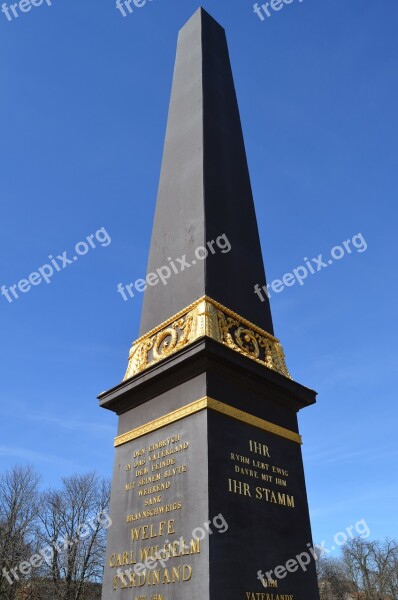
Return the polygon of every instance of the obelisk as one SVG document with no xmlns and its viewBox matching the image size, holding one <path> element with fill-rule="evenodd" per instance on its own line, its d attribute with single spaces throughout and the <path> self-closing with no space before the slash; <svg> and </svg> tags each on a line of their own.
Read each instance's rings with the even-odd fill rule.
<svg viewBox="0 0 398 600">
<path fill-rule="evenodd" d="M 224 29 L 201 8 L 180 31 L 144 299 L 139 339 L 132 344 L 124 382 L 100 396 L 100 405 L 119 414 L 110 514 L 113 524 L 109 529 L 102 600 L 319 600 L 314 560 L 311 556 L 312 540 L 297 418 L 298 410 L 315 403 L 316 393 L 291 379 L 279 341 L 275 338 L 268 299 L 262 304 L 254 292 L 255 284 L 266 285 L 266 281 L 239 113 Z"/>
</svg>

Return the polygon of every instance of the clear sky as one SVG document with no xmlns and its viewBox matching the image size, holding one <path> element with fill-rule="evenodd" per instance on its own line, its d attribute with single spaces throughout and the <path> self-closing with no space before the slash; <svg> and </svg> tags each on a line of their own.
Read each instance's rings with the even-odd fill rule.
<svg viewBox="0 0 398 600">
<path fill-rule="evenodd" d="M 116 290 L 118 282 L 127 283 L 145 275 L 171 85 L 177 31 L 198 7 L 196 0 L 153 0 L 124 18 L 111 1 L 54 0 L 13 17 L 0 12 L 1 93 L 0 98 L 0 200 L 0 284 L 9 288 L 64 251 L 70 256 L 76 243 L 104 227 L 111 239 L 54 274 L 50 284 L 40 283 L 10 302 L 0 295 L 1 363 L 0 470 L 17 462 L 32 462 L 43 475 L 43 485 L 56 485 L 62 475 L 94 469 L 107 476 L 111 475 L 116 417 L 98 407 L 96 395 L 122 381 L 130 345 L 138 333 L 141 297 L 125 303 Z M 284 345 L 292 377 L 319 392 L 318 404 L 299 414 L 314 539 L 330 541 L 334 534 L 365 518 L 374 537 L 397 536 L 397 404 L 393 376 L 397 370 L 397 265 L 396 261 L 398 10 L 397 0 L 374 1 L 296 0 L 261 21 L 249 0 L 208 0 L 203 6 L 226 27 L 243 125 L 263 249 L 269 282 L 304 264 L 304 257 L 330 256 L 330 249 L 361 232 L 368 250 L 352 253 L 271 298 L 276 334 Z"/>
</svg>

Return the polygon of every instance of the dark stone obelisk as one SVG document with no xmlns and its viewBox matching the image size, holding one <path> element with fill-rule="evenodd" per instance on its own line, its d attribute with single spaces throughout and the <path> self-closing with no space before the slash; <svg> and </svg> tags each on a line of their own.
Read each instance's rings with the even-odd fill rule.
<svg viewBox="0 0 398 600">
<path fill-rule="evenodd" d="M 109 531 L 102 600 L 225 600 L 319 600 L 297 418 L 298 410 L 315 403 L 315 392 L 291 380 L 279 341 L 274 336 L 269 302 L 261 303 L 254 291 L 255 284 L 265 285 L 265 276 L 239 113 L 224 30 L 201 8 L 180 31 L 162 167 L 139 338 L 132 346 L 124 382 L 100 396 L 100 405 L 119 414 L 110 514 L 113 524 Z"/>
<path fill-rule="evenodd" d="M 253 291 L 255 284 L 265 285 L 265 275 L 239 113 L 224 29 L 203 10 L 199 10 L 179 33 L 174 77 L 148 269 L 151 272 L 168 263 L 167 257 L 193 256 L 195 249 L 225 233 L 233 246 L 229 254 L 215 253 L 211 260 L 200 262 L 170 280 L 160 300 L 158 287 L 148 287 L 145 294 L 141 324 L 141 335 L 206 294 L 273 334 L 273 328 L 268 299 L 263 305 Z"/>
</svg>

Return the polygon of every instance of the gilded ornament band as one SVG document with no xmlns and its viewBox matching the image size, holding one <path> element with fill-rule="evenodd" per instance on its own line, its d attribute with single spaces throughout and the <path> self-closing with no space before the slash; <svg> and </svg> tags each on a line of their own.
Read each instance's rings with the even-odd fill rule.
<svg viewBox="0 0 398 600">
<path fill-rule="evenodd" d="M 258 428 L 301 445 L 303 440 L 299 434 L 270 422 L 254 416 L 250 414 L 208 397 L 205 397 L 201 399 L 169 413 L 142 426 L 132 430 L 115 438 L 114 446 L 118 447 L 164 427 L 206 409 L 209 409 Z"/>
<path fill-rule="evenodd" d="M 127 371 L 124 377 L 124 381 L 165 359 L 199 338 L 206 336 L 251 359 L 289 378 L 291 377 L 286 366 L 284 352 L 279 340 L 242 317 L 210 298 L 206 296 L 198 300 L 134 342 L 130 351 Z"/>
</svg>

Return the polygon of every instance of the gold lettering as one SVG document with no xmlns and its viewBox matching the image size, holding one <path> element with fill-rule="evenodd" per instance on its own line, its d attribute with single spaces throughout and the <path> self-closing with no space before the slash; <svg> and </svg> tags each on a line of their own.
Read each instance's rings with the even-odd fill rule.
<svg viewBox="0 0 398 600">
<path fill-rule="evenodd" d="M 143 478 L 138 481 L 138 486 L 141 487 L 160 480 L 161 479 L 161 475 L 159 474 L 155 474 L 157 475 L 150 476 Z"/>
<path fill-rule="evenodd" d="M 172 458 L 156 463 L 152 464 L 151 467 L 152 471 L 159 470 L 167 467 L 172 466 L 176 463 L 176 459 Z"/>
<path fill-rule="evenodd" d="M 288 471 L 284 469 L 282 469 L 278 467 L 272 466 L 272 471 L 277 474 L 281 475 L 285 477 L 288 477 Z"/>
<path fill-rule="evenodd" d="M 164 569 L 163 577 L 161 583 L 163 584 L 167 583 L 168 585 L 171 581 L 169 573 L 169 571 L 166 567 L 166 569 Z"/>
<path fill-rule="evenodd" d="M 174 467 L 171 469 L 166 470 L 163 475 L 164 478 L 169 478 L 175 475 L 188 472 L 187 471 L 187 469 L 186 465 L 182 465 L 180 466 Z"/>
<path fill-rule="evenodd" d="M 168 522 L 167 529 L 167 533 L 170 534 L 174 534 L 176 533 L 174 527 L 174 520 L 169 520 Z"/>
<path fill-rule="evenodd" d="M 109 564 L 110 568 L 114 568 L 127 565 L 136 564 L 135 555 L 135 551 L 126 551 L 122 553 L 113 553 L 110 557 Z"/>
<path fill-rule="evenodd" d="M 237 461 L 246 464 L 250 465 L 250 458 L 245 457 L 231 452 L 231 460 Z"/>
<path fill-rule="evenodd" d="M 254 478 L 258 478 L 258 472 L 247 468 L 241 467 L 239 465 L 235 465 L 234 467 L 235 471 L 236 472 L 243 475 Z"/>
<path fill-rule="evenodd" d="M 149 539 L 160 537 L 166 534 L 168 535 L 175 534 L 174 524 L 175 520 L 169 520 L 167 521 L 161 521 L 156 525 L 152 523 L 150 525 L 146 525 L 131 529 L 131 535 L 132 541 L 144 540 Z"/>
<path fill-rule="evenodd" d="M 269 464 L 256 460 L 252 459 L 252 463 L 254 467 L 264 470 L 268 471 L 269 469 Z"/>
<path fill-rule="evenodd" d="M 127 516 L 127 523 L 135 522 L 141 519 L 145 519 L 150 518 L 167 513 L 178 510 L 182 509 L 182 502 L 175 502 L 175 503 L 164 505 L 130 515 Z"/>
<path fill-rule="evenodd" d="M 277 504 L 291 508 L 295 508 L 295 503 L 294 496 L 277 492 L 277 496 L 272 490 L 265 488 L 256 487 L 256 499 L 263 499 L 267 502 Z"/>
<path fill-rule="evenodd" d="M 123 572 L 114 577 L 113 584 L 114 590 L 120 589 L 133 588 L 148 586 L 163 585 L 173 583 L 181 583 L 189 581 L 192 577 L 192 566 L 185 564 L 170 568 L 159 569 L 157 570 L 149 569 L 138 576 L 132 573 L 132 569 L 127 570 L 124 574 Z M 151 598 L 160 600 L 164 597 L 161 595 L 152 595 Z M 125 575 L 128 575 L 128 580 L 125 579 Z M 134 600 L 137 600 L 137 595 Z"/>
<path fill-rule="evenodd" d="M 201 552 L 200 547 L 200 539 L 195 540 L 193 539 L 192 538 L 190 545 L 190 553 L 193 554 L 198 554 Z"/>
<path fill-rule="evenodd" d="M 263 444 L 250 440 L 249 439 L 249 444 L 250 450 L 251 452 L 259 454 L 266 457 L 270 458 L 269 449 L 269 447 Z"/>
<path fill-rule="evenodd" d="M 237 494 L 251 497 L 250 487 L 249 484 L 241 482 L 237 480 L 228 479 L 228 490 L 229 492 Z"/>
<path fill-rule="evenodd" d="M 163 483 L 147 488 L 138 491 L 138 496 L 145 496 L 151 494 L 153 494 L 169 489 L 171 485 L 170 482 Z M 161 474 L 160 473 L 152 477 L 145 478 L 145 480 L 139 480 L 138 486 L 145 485 L 161 478 Z M 147 481 L 152 480 L 154 481 Z"/>
<path fill-rule="evenodd" d="M 158 571 L 154 571 L 153 574 L 153 578 L 152 585 L 155 585 L 160 584 L 160 570 Z"/>
<path fill-rule="evenodd" d="M 156 496 L 156 497 L 145 499 L 144 504 L 146 506 L 150 506 L 154 504 L 159 503 L 162 501 L 162 497 L 160 496 Z"/>
<path fill-rule="evenodd" d="M 176 435 L 176 436 L 171 437 L 163 440 L 157 443 L 155 443 L 149 446 L 148 451 L 151 452 L 155 450 L 157 450 L 161 448 L 175 443 L 181 441 L 181 439 L 180 435 Z"/>
<path fill-rule="evenodd" d="M 287 484 L 286 480 L 283 480 L 279 478 L 276 478 L 275 480 L 275 484 L 278 485 L 285 487 L 287 486 Z"/>
<path fill-rule="evenodd" d="M 143 455 L 146 451 L 145 448 L 142 448 L 142 449 L 135 451 L 133 455 L 133 458 L 136 458 Z"/>
<path fill-rule="evenodd" d="M 140 561 L 144 563 L 149 557 L 153 558 L 153 547 L 149 547 L 145 548 L 141 548 L 140 551 Z"/>
<path fill-rule="evenodd" d="M 185 442 L 171 448 L 166 449 L 159 452 L 155 452 L 155 453 L 149 456 L 149 460 L 152 461 L 156 461 L 168 456 L 181 452 L 188 449 L 189 447 L 189 442 Z"/>
<path fill-rule="evenodd" d="M 245 592 L 246 596 L 246 600 L 294 600 L 294 596 L 293 595 L 277 594 L 272 593 L 256 592 Z M 278 587 L 276 586 L 271 586 L 274 587 Z"/>
</svg>

